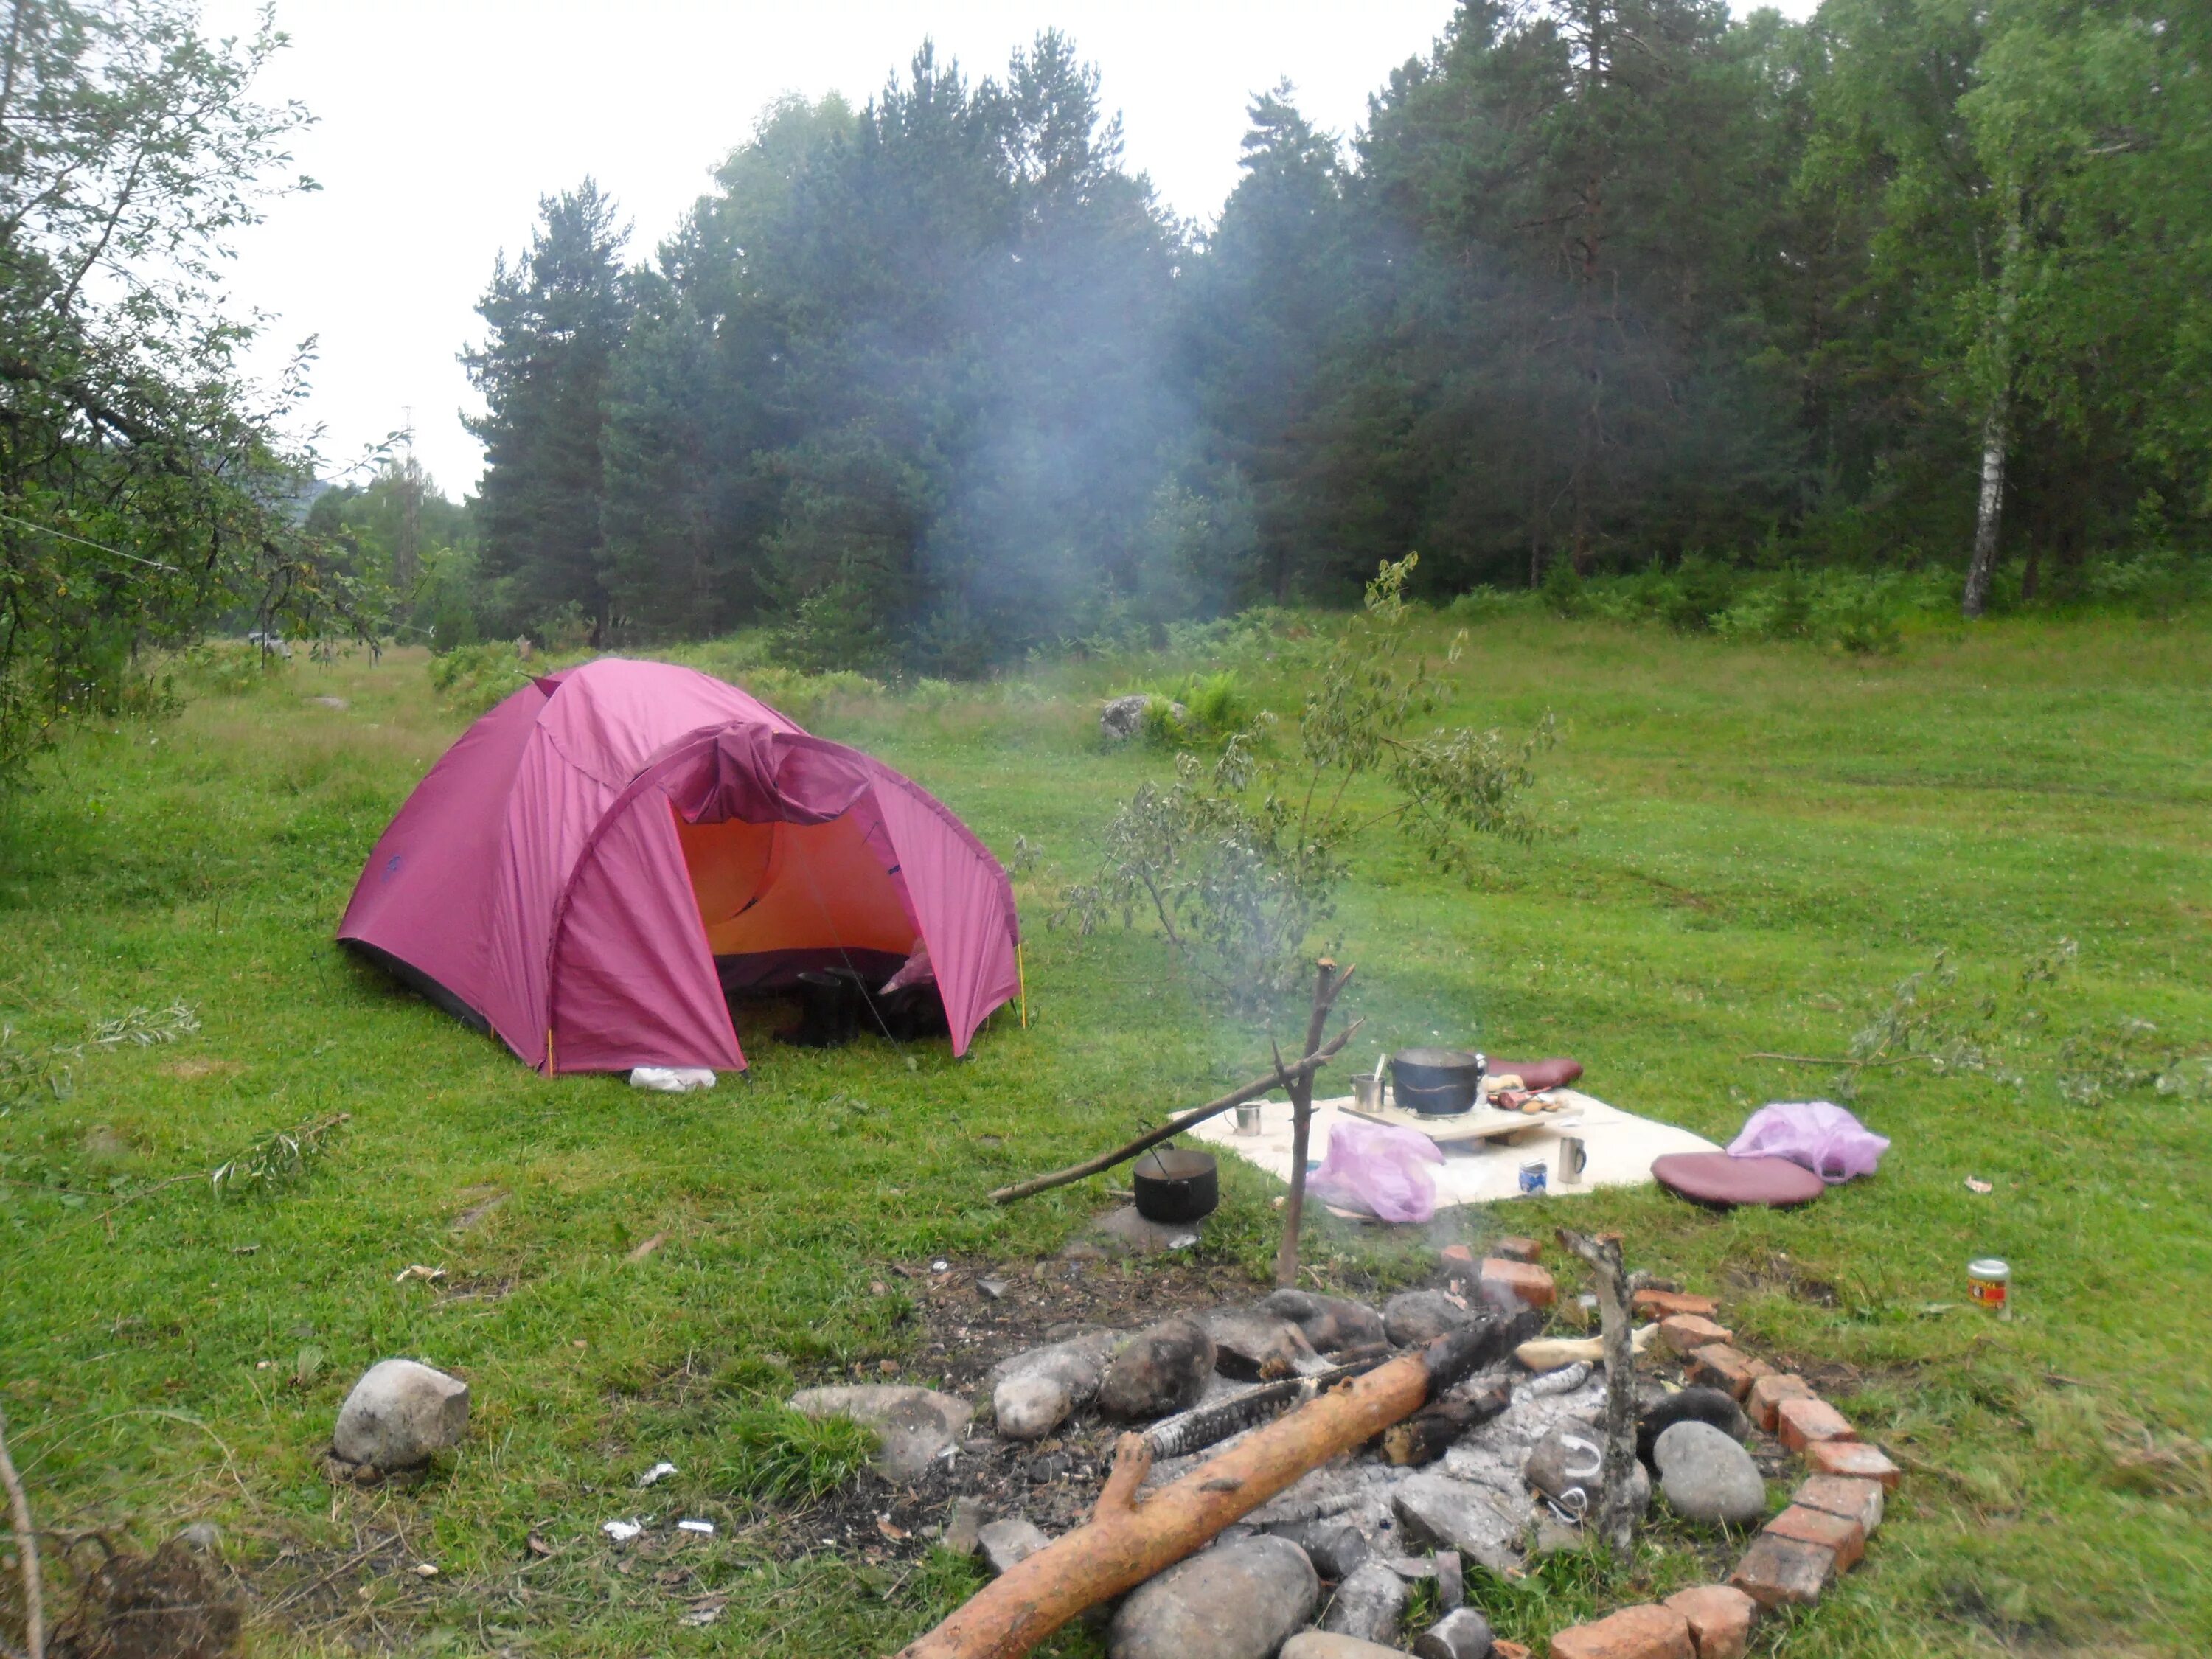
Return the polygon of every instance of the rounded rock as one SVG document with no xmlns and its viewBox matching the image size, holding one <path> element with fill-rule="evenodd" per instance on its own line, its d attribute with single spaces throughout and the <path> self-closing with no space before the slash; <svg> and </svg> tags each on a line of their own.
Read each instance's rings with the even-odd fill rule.
<svg viewBox="0 0 2212 1659">
<path fill-rule="evenodd" d="M 394 1358 L 377 1362 L 360 1378 L 340 1409 L 332 1436 L 331 1451 L 341 1462 L 384 1470 L 410 1469 L 425 1463 L 435 1453 L 458 1443 L 466 1432 L 470 1407 L 469 1386 L 459 1379 L 411 1359 Z"/>
<path fill-rule="evenodd" d="M 1723 1431 L 1702 1421 L 1689 1420 L 1675 1423 L 1659 1436 L 1655 1443 L 1655 1458 L 1660 1471 L 1662 1489 L 1670 1506 L 1685 1518 L 1706 1524 L 1750 1525 L 1765 1514 L 1767 1497 L 1765 1480 L 1749 1452 Z"/>
<path fill-rule="evenodd" d="M 1107 1643 L 1110 1659 L 1269 1659 L 1308 1621 L 1321 1595 L 1319 1579 L 1304 1551 L 1283 1538 L 1261 1534 L 1198 1554 L 1155 1577 L 1128 1595 L 1113 1619 Z"/>
</svg>

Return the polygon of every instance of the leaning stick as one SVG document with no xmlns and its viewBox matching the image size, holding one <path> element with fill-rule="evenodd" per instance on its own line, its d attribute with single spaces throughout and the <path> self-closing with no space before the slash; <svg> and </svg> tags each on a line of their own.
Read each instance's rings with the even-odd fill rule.
<svg viewBox="0 0 2212 1659">
<path fill-rule="evenodd" d="M 26 1652 L 28 1659 L 45 1659 L 46 1646 L 40 1572 L 35 1531 L 26 1494 L 8 1450 L 4 1433 L 4 1416 L 0 1416 L 0 1485 L 4 1485 L 9 1505 L 14 1537 L 21 1571 L 25 1599 Z"/>
<path fill-rule="evenodd" d="M 1620 1243 L 1616 1235 L 1591 1238 L 1563 1227 L 1557 1231 L 1560 1243 L 1581 1258 L 1592 1270 L 1599 1303 L 1607 1375 L 1598 1531 L 1617 1565 L 1631 1561 L 1633 1520 L 1629 1483 L 1635 1466 L 1637 1424 L 1634 1371 L 1634 1342 L 1631 1334 L 1626 1279 Z"/>
<path fill-rule="evenodd" d="M 1289 1087 L 1298 1076 L 1308 1076 L 1333 1059 L 1358 1029 L 1357 1022 L 1330 1042 L 1286 1067 L 1281 1067 L 1208 1103 L 1171 1116 L 1160 1126 L 1114 1150 L 1079 1164 L 993 1191 L 988 1196 L 994 1203 L 1004 1205 L 1098 1174 L 1134 1157 L 1200 1121 L 1261 1097 L 1279 1087 Z"/>
<path fill-rule="evenodd" d="M 1310 1071 L 1301 1073 L 1288 1087 L 1292 1106 L 1293 1130 L 1289 1188 L 1273 1278 L 1278 1288 L 1293 1286 L 1297 1280 L 1312 1114 L 1313 1076 Z M 1332 959 L 1322 957 L 1316 963 L 1316 976 L 1304 1048 L 1309 1054 L 1316 1050 L 1334 1000 L 1357 969 L 1346 969 L 1340 975 Z M 1277 1054 L 1277 1068 L 1281 1071 L 1280 1056 Z"/>
<path fill-rule="evenodd" d="M 1285 1489 L 1310 1470 L 1357 1447 L 1439 1395 L 1477 1364 L 1496 1337 L 1490 1327 L 1475 1327 L 1440 1336 L 1421 1352 L 1397 1358 L 1273 1422 L 1171 1484 L 1139 1497 L 1154 1455 L 1143 1434 L 1126 1433 L 1118 1441 L 1111 1470 L 1090 1521 L 1015 1565 L 931 1632 L 902 1650 L 896 1659 L 1017 1659 L 1083 1611 L 1147 1579 L 1206 1545 L 1226 1526 Z"/>
</svg>

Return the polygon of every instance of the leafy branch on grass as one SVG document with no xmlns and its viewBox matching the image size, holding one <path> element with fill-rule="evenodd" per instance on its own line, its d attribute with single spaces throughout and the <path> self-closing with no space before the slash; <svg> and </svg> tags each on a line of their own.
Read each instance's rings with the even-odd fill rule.
<svg viewBox="0 0 2212 1659">
<path fill-rule="evenodd" d="M 304 1121 L 288 1129 L 271 1132 L 240 1153 L 204 1172 L 194 1171 L 169 1177 L 136 1190 L 98 1214 L 112 1240 L 114 1235 L 113 1216 L 122 1209 L 153 1194 L 179 1185 L 206 1180 L 218 1199 L 241 1196 L 250 1191 L 272 1194 L 298 1182 L 326 1153 L 331 1134 L 350 1121 L 350 1113 L 341 1112 Z"/>
<path fill-rule="evenodd" d="M 0 1116 L 43 1094 L 57 1099 L 68 1097 L 74 1082 L 70 1060 L 82 1060 L 86 1046 L 110 1051 L 123 1046 L 149 1046 L 170 1042 L 201 1029 L 194 1007 L 180 1000 L 156 1012 L 137 1006 L 118 1018 L 94 1023 L 83 1043 L 56 1046 L 40 1053 L 20 1043 L 12 1027 L 0 1026 Z"/>
<path fill-rule="evenodd" d="M 1279 740 L 1276 720 L 1265 713 L 1228 738 L 1210 765 L 1188 750 L 1178 755 L 1171 784 L 1144 784 L 1109 823 L 1097 876 L 1068 890 L 1058 916 L 1086 936 L 1110 921 L 1155 928 L 1198 978 L 1241 1012 L 1266 1013 L 1302 985 L 1310 963 L 1308 938 L 1330 915 L 1353 848 L 1386 828 L 1402 833 L 1440 870 L 1469 878 L 1478 835 L 1528 842 L 1540 831 L 1525 798 L 1534 781 L 1534 759 L 1558 742 L 1557 724 L 1548 714 L 1517 744 L 1494 729 L 1416 730 L 1444 695 L 1427 659 L 1413 648 L 1404 587 L 1419 556 L 1382 565 L 1364 599 L 1322 663 L 1288 742 Z M 1467 635 L 1455 636 L 1446 660 L 1457 661 Z"/>
<path fill-rule="evenodd" d="M 1893 988 L 1887 1005 L 1853 1036 L 1843 1056 L 1755 1052 L 1746 1058 L 1838 1069 L 1827 1088 L 1838 1101 L 1853 1100 L 1866 1072 L 1916 1063 L 1926 1064 L 1936 1075 L 1978 1074 L 2024 1092 L 2028 1085 L 2027 1051 L 2051 1021 L 2039 998 L 2043 988 L 2055 986 L 2079 955 L 2075 940 L 2062 939 L 2024 961 L 2009 991 L 1961 989 L 1960 973 L 1946 951 L 1939 951 L 1929 968 L 1906 976 Z M 2063 1039 L 2049 1061 L 2059 1095 L 2077 1105 L 2095 1105 L 2112 1095 L 2145 1089 L 2191 1101 L 2212 1098 L 2212 1049 L 2160 1039 L 2155 1024 L 2130 1016 L 2108 1026 L 2087 1028 Z"/>
</svg>

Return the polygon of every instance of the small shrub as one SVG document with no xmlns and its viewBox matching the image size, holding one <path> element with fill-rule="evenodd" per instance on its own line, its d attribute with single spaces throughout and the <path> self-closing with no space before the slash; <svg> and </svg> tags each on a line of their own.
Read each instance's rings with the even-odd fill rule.
<svg viewBox="0 0 2212 1659">
<path fill-rule="evenodd" d="M 545 666 L 525 653 L 530 649 L 526 641 L 517 640 L 461 647 L 431 658 L 428 676 L 439 696 L 456 711 L 472 716 L 484 713 L 526 684 Z"/>
<path fill-rule="evenodd" d="M 715 1474 L 716 1483 L 738 1498 L 762 1504 L 786 1504 L 816 1501 L 853 1478 L 875 1453 L 879 1443 L 874 1432 L 843 1417 L 812 1419 L 785 1407 L 764 1407 L 739 1410 L 728 1419 L 722 1435 L 730 1459 Z"/>
<path fill-rule="evenodd" d="M 178 659 L 172 678 L 189 690 L 211 695 L 241 696 L 289 673 L 291 666 L 286 656 L 245 641 L 210 641 L 187 648 Z"/>
</svg>

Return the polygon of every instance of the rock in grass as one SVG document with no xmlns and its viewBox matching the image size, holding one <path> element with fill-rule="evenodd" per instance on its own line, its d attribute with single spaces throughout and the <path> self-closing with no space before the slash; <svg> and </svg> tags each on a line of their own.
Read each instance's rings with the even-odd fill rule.
<svg viewBox="0 0 2212 1659">
<path fill-rule="evenodd" d="M 1298 1326 L 1311 1346 L 1322 1354 L 1384 1342 L 1388 1338 L 1383 1316 L 1364 1304 L 1346 1299 L 1319 1295 L 1292 1287 L 1274 1290 L 1258 1304 L 1261 1310 L 1285 1317 Z"/>
<path fill-rule="evenodd" d="M 461 1380 L 410 1359 L 395 1358 L 377 1362 L 361 1377 L 340 1409 L 332 1437 L 332 1453 L 342 1462 L 385 1471 L 419 1468 L 436 1452 L 457 1444 L 465 1434 L 470 1408 L 470 1389 Z"/>
<path fill-rule="evenodd" d="M 1286 1540 L 1264 1534 L 1195 1555 L 1154 1577 L 1129 1595 L 1114 1617 L 1109 1636 L 1109 1659 L 1270 1659 L 1309 1620 L 1321 1596 L 1319 1580 L 1304 1552 Z"/>
<path fill-rule="evenodd" d="M 1638 1415 L 1638 1455 L 1648 1462 L 1653 1460 L 1657 1438 L 1675 1424 L 1686 1421 L 1705 1422 L 1740 1442 L 1748 1437 L 1751 1421 L 1733 1396 L 1720 1389 L 1701 1386 L 1686 1388 L 1664 1395 L 1641 1409 Z"/>
<path fill-rule="evenodd" d="M 1099 1407 L 1111 1415 L 1129 1419 L 1152 1418 L 1189 1408 L 1198 1402 L 1216 1365 L 1216 1350 L 1212 1340 L 1197 1321 L 1178 1316 L 1141 1331 L 1117 1353 L 1107 1369 L 1098 1395 Z"/>
<path fill-rule="evenodd" d="M 1216 1369 L 1221 1375 L 1242 1381 L 1270 1381 L 1308 1374 L 1326 1366 L 1298 1325 L 1283 1316 L 1256 1308 L 1222 1308 L 1200 1315 L 1200 1322 L 1216 1346 Z"/>
<path fill-rule="evenodd" d="M 1655 1452 L 1663 1492 L 1670 1506 L 1686 1519 L 1708 1524 L 1750 1525 L 1765 1513 L 1766 1492 L 1765 1480 L 1747 1449 L 1723 1431 L 1702 1421 L 1686 1420 L 1671 1425 L 1657 1437 Z"/>
<path fill-rule="evenodd" d="M 1032 1522 L 1015 1516 L 988 1523 L 979 1529 L 978 1544 L 987 1565 L 994 1575 L 1003 1574 L 1018 1562 L 1048 1546 L 1051 1539 Z"/>
<path fill-rule="evenodd" d="M 1418 1659 L 1482 1659 L 1492 1651 L 1493 1635 L 1484 1616 L 1476 1608 L 1463 1606 L 1445 1615 L 1420 1637 L 1413 1649 Z"/>
<path fill-rule="evenodd" d="M 1395 1571 L 1379 1559 L 1370 1559 L 1359 1565 L 1339 1585 L 1320 1626 L 1324 1632 L 1387 1646 L 1394 1641 L 1409 1596 L 1408 1586 Z"/>
<path fill-rule="evenodd" d="M 811 1419 L 846 1416 L 878 1433 L 880 1449 L 871 1467 L 892 1480 L 910 1480 L 919 1475 L 961 1433 L 970 1416 L 970 1406 L 957 1398 L 923 1388 L 895 1384 L 820 1387 L 799 1391 L 788 1402 L 791 1408 Z"/>
<path fill-rule="evenodd" d="M 1423 1345 L 1449 1331 L 1469 1326 L 1492 1316 L 1488 1308 L 1472 1309 L 1462 1305 L 1442 1291 L 1422 1290 L 1402 1292 L 1389 1299 L 1382 1310 L 1389 1341 L 1401 1347 Z"/>
</svg>

